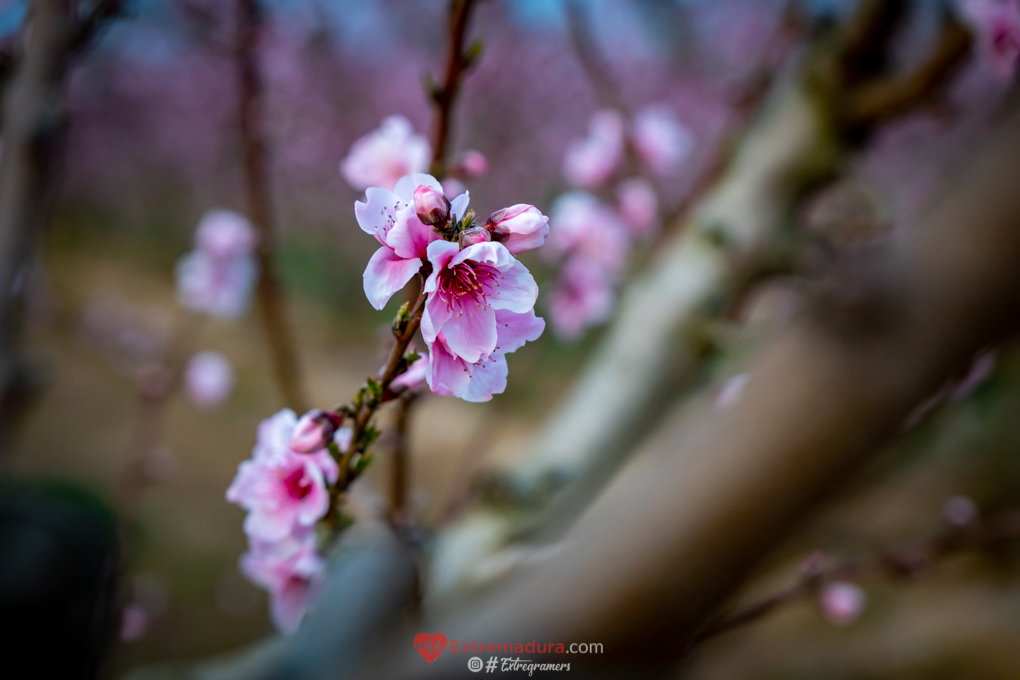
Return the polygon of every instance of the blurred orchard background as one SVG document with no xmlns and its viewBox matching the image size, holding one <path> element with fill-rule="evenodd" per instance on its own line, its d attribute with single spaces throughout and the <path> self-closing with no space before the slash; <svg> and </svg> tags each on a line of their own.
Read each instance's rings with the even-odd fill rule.
<svg viewBox="0 0 1020 680">
<path fill-rule="evenodd" d="M 170 349 L 179 309 L 173 269 L 192 247 L 196 224 L 212 208 L 247 212 L 243 141 L 238 126 L 237 7 L 229 0 L 135 0 L 126 4 L 68 70 L 65 81 L 67 127 L 55 198 L 26 275 L 27 304 L 20 343 L 37 385 L 4 452 L 4 473 L 24 484 L 57 483 L 86 489 L 113 504 L 133 459 L 131 440 L 146 376 Z M 522 201 L 550 216 L 555 239 L 558 197 L 583 185 L 623 222 L 615 186 L 628 172 L 611 168 L 612 180 L 578 178 L 564 158 L 585 138 L 596 148 L 598 111 L 616 110 L 627 120 L 650 108 L 667 118 L 667 163 L 645 175 L 657 206 L 643 227 L 621 227 L 628 254 L 606 288 L 610 292 L 643 273 L 678 228 L 674 225 L 723 173 L 770 90 L 819 36 L 848 23 L 857 1 L 698 0 L 484 0 L 474 10 L 468 36 L 483 48 L 456 98 L 448 158 L 480 151 L 487 167 L 460 177 L 480 215 Z M 265 0 L 257 57 L 264 81 L 264 116 L 276 264 L 308 404 L 327 406 L 349 398 L 386 358 L 386 337 L 401 296 L 377 313 L 362 293 L 362 272 L 377 244 L 357 227 L 353 203 L 364 195 L 339 170 L 354 143 L 397 114 L 428 139 L 436 123 L 427 83 L 441 80 L 449 42 L 447 2 L 437 1 Z M 229 362 L 226 395 L 203 398 L 185 388 L 168 399 L 162 436 L 140 463 L 145 482 L 126 533 L 123 598 L 133 613 L 103 665 L 104 677 L 118 677 L 143 664 L 204 659 L 272 635 L 265 595 L 239 573 L 243 512 L 223 499 L 239 463 L 250 455 L 258 422 L 284 405 L 274 379 L 258 308 L 233 319 L 208 319 L 188 352 L 215 351 Z M 824 276 L 839 258 L 895 237 L 967 166 L 966 153 L 985 143 L 1009 98 L 1013 80 L 976 43 L 931 94 L 852 143 L 836 171 L 802 189 L 766 264 L 700 330 L 708 339 L 684 390 L 726 409 L 748 379 L 738 365 L 794 318 L 805 282 Z M 1020 676 L 1020 586 L 1017 544 L 1005 542 L 927 565 L 916 574 L 848 576 L 859 588 L 834 605 L 810 596 L 704 646 L 674 670 L 690 678 L 1014 678 Z M 1012 341 L 985 351 L 834 491 L 755 570 L 746 601 L 796 582 L 803 561 L 818 549 L 833 559 L 868 555 L 1020 505 L 1020 358 Z M 604 338 L 619 300 L 562 333 L 554 327 L 556 281 L 562 260 L 535 251 L 521 256 L 541 287 L 537 310 L 551 324 L 544 335 L 511 357 L 508 389 L 482 405 L 425 393 L 415 404 L 408 427 L 410 513 L 426 537 L 457 513 L 479 477 L 513 467 Z M 921 61 L 957 4 L 916 1 L 890 41 L 893 68 Z M 362 483 L 383 493 L 389 484 L 392 408 L 381 415 L 379 453 Z M 7 0 L 0 5 L 1 40 L 15 45 L 30 3 Z"/>
</svg>

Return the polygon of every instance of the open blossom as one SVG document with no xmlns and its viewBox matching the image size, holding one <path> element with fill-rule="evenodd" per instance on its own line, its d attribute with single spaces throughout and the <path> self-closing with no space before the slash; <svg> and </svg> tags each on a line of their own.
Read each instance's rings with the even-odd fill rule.
<svg viewBox="0 0 1020 680">
<path fill-rule="evenodd" d="M 663 106 L 651 106 L 643 109 L 635 115 L 633 126 L 634 144 L 640 156 L 654 172 L 660 175 L 673 175 L 690 155 L 694 147 L 694 135 L 676 119 L 669 109 Z"/>
<path fill-rule="evenodd" d="M 574 258 L 566 262 L 554 287 L 547 296 L 547 306 L 554 332 L 560 339 L 571 340 L 579 338 L 587 328 L 601 323 L 607 320 L 612 310 L 615 299 L 613 281 L 601 267 L 583 258 Z"/>
<path fill-rule="evenodd" d="M 587 137 L 573 142 L 568 148 L 564 156 L 563 169 L 564 176 L 570 183 L 583 188 L 595 188 L 606 182 L 618 168 L 623 158 L 625 145 L 624 141 L 625 123 L 622 115 L 615 110 L 605 109 L 597 112 L 591 119 Z"/>
<path fill-rule="evenodd" d="M 410 122 L 404 116 L 394 115 L 384 119 L 378 129 L 355 141 L 347 157 L 342 161 L 340 170 L 347 182 L 355 189 L 362 190 L 372 187 L 393 188 L 402 177 L 427 170 L 431 151 L 426 137 L 415 133 Z"/>
<path fill-rule="evenodd" d="M 1009 78 L 1015 73 L 1020 57 L 1020 0 L 959 0 L 958 5 L 962 16 L 976 34 L 979 51 L 984 62 L 988 64 L 996 74 L 1003 78 Z"/>
<path fill-rule="evenodd" d="M 372 257 L 364 273 L 364 287 L 366 295 L 374 308 L 381 310 L 393 294 L 402 289 L 418 272 L 427 257 L 428 244 L 441 238 L 431 227 L 422 223 L 417 214 L 414 203 L 414 193 L 421 186 L 442 194 L 442 187 L 433 176 L 425 174 L 414 174 L 401 178 L 391 190 L 374 187 L 366 189 L 367 202 L 355 202 L 355 213 L 361 229 L 376 238 L 382 245 Z M 468 206 L 469 196 L 466 192 L 450 202 L 450 211 L 456 220 L 462 217 Z"/>
<path fill-rule="evenodd" d="M 211 351 L 203 351 L 193 356 L 189 361 L 185 369 L 184 382 L 189 399 L 192 403 L 201 408 L 211 408 L 223 402 L 231 392 L 234 382 L 234 372 L 229 360 L 219 352 Z"/>
<path fill-rule="evenodd" d="M 445 241 L 436 241 L 428 245 L 428 254 L 433 270 L 425 284 L 424 291 L 429 294 L 421 324 L 422 334 L 428 344 L 435 343 L 441 332 L 445 337 L 446 345 L 452 353 L 470 364 L 495 351 L 497 346 L 496 311 L 503 310 L 516 313 L 527 313 L 533 309 L 539 289 L 529 271 L 502 244 L 495 242 L 476 243 L 461 250 L 458 244 Z"/>
<path fill-rule="evenodd" d="M 292 633 L 297 629 L 316 591 L 322 585 L 325 565 L 323 558 L 317 554 L 314 531 L 304 530 L 279 541 L 271 542 L 252 540 L 249 551 L 241 557 L 240 566 L 243 573 L 253 582 L 269 592 L 271 599 L 271 612 L 273 621 L 282 633 Z"/>
<path fill-rule="evenodd" d="M 517 350 L 527 342 L 537 340 L 545 329 L 545 323 L 542 318 L 536 317 L 532 309 L 523 314 L 498 309 L 495 313 L 497 337 L 496 347 L 493 352 L 473 362 L 466 361 L 451 350 L 444 335 L 440 333 L 431 345 L 432 353 L 427 367 L 426 378 L 431 390 L 438 395 L 453 396 L 472 402 L 483 402 L 491 400 L 492 396 L 505 391 L 508 373 L 506 355 Z"/>
<path fill-rule="evenodd" d="M 256 241 L 255 233 L 247 218 L 236 212 L 224 209 L 213 209 L 206 212 L 201 219 L 196 230 L 195 241 L 197 249 L 214 258 L 228 259 L 249 255 L 253 251 Z"/>
<path fill-rule="evenodd" d="M 648 181 L 640 178 L 631 178 L 620 183 L 617 189 L 617 196 L 618 212 L 622 221 L 634 235 L 647 235 L 653 231 L 657 224 L 659 207 L 656 192 Z"/>
<path fill-rule="evenodd" d="M 289 447 L 298 419 L 292 410 L 284 409 L 260 424 L 252 458 L 241 463 L 236 477 L 227 491 L 227 499 L 250 511 L 244 522 L 244 530 L 250 537 L 266 541 L 280 541 L 301 527 L 311 527 L 326 514 L 329 506 L 328 484 L 336 481 L 339 471 L 337 463 L 325 449 L 312 453 L 297 453 Z"/>
<path fill-rule="evenodd" d="M 562 195 L 554 203 L 550 220 L 550 234 L 546 251 L 551 256 L 579 256 L 602 268 L 610 278 L 620 272 L 626 263 L 629 251 L 629 241 L 626 230 L 611 209 L 599 202 L 595 196 L 584 192 L 574 191 Z"/>
</svg>

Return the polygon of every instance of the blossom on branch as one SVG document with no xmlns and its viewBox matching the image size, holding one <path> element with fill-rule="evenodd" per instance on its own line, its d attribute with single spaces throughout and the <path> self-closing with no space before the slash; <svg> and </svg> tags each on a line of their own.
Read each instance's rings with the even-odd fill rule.
<svg viewBox="0 0 1020 680">
<path fill-rule="evenodd" d="M 394 115 L 384 119 L 379 128 L 354 142 L 347 157 L 341 163 L 340 172 L 354 189 L 363 190 L 373 186 L 392 190 L 401 178 L 414 173 L 424 172 L 428 167 L 431 150 L 428 140 L 424 136 L 415 133 L 410 122 L 404 116 Z"/>
<path fill-rule="evenodd" d="M 625 145 L 625 122 L 622 114 L 610 109 L 606 109 L 598 112 L 591 118 L 587 137 L 572 142 L 565 154 L 563 164 L 563 173 L 568 182 L 578 187 L 592 189 L 602 185 L 614 174 L 623 160 Z"/>
<path fill-rule="evenodd" d="M 659 175 L 668 176 L 675 174 L 693 151 L 695 140 L 690 130 L 680 123 L 669 109 L 660 105 L 645 107 L 635 115 L 633 127 L 634 145 L 639 155 L 652 171 Z"/>
<path fill-rule="evenodd" d="M 307 529 L 275 542 L 252 540 L 249 551 L 240 558 L 240 569 L 251 581 L 269 592 L 271 600 L 271 613 L 274 623 L 281 632 L 290 634 L 297 629 L 315 592 L 323 583 L 325 560 L 317 553 L 314 531 Z"/>
</svg>

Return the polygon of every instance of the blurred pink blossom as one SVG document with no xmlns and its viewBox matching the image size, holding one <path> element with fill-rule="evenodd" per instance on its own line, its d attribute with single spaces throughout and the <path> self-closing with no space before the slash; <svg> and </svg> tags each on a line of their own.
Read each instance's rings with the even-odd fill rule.
<svg viewBox="0 0 1020 680">
<path fill-rule="evenodd" d="M 641 236 L 647 235 L 653 232 L 658 222 L 658 200 L 655 190 L 648 181 L 640 178 L 631 178 L 620 183 L 617 188 L 617 204 L 619 214 L 623 222 L 633 234 Z"/>
<path fill-rule="evenodd" d="M 608 319 L 614 303 L 613 281 L 607 277 L 604 269 L 584 258 L 575 258 L 567 261 L 562 269 L 555 285 L 548 295 L 547 304 L 554 333 L 563 340 L 573 340 L 579 338 L 587 328 L 601 323 Z"/>
<path fill-rule="evenodd" d="M 717 395 L 715 402 L 715 406 L 720 409 L 728 409 L 737 403 L 750 377 L 749 373 L 741 373 L 729 377 L 723 383 Z"/>
<path fill-rule="evenodd" d="M 655 173 L 666 176 L 675 174 L 692 153 L 694 146 L 694 136 L 685 126 L 681 124 L 667 107 L 657 105 L 643 108 L 635 116 L 633 126 L 634 144 L 640 156 Z"/>
<path fill-rule="evenodd" d="M 629 252 L 629 242 L 626 231 L 614 212 L 592 195 L 584 192 L 574 191 L 560 196 L 553 205 L 550 218 L 550 234 L 545 251 L 549 257 L 580 256 L 602 269 L 607 279 L 613 279 L 622 269 L 626 263 Z"/>
<path fill-rule="evenodd" d="M 444 337 L 443 346 L 471 365 L 496 351 L 498 342 L 496 312 L 504 311 L 519 314 L 532 312 L 538 293 L 538 287 L 528 269 L 515 258 L 505 246 L 496 242 L 477 243 L 461 250 L 458 244 L 445 241 L 436 241 L 428 245 L 428 256 L 434 270 L 425 283 L 424 291 L 429 294 L 421 324 L 422 335 L 430 346 L 433 367 L 438 360 L 432 347 L 441 332 Z"/>
<path fill-rule="evenodd" d="M 975 33 L 981 58 L 996 74 L 1005 79 L 1012 77 L 1020 60 L 1020 0 L 959 0 L 958 4 L 961 15 Z"/>
<path fill-rule="evenodd" d="M 426 376 L 430 360 L 430 354 L 426 353 L 422 355 L 401 374 L 390 383 L 393 388 L 403 388 L 409 391 L 415 391 L 420 389 L 426 385 Z"/>
<path fill-rule="evenodd" d="M 185 369 L 184 382 L 189 399 L 195 406 L 205 409 L 215 407 L 224 401 L 229 395 L 233 387 L 235 378 L 233 368 L 225 356 L 218 352 L 212 351 L 204 351 L 195 355 L 189 360 Z"/>
<path fill-rule="evenodd" d="M 833 581 L 824 585 L 819 593 L 819 604 L 822 615 L 830 623 L 836 626 L 843 627 L 851 625 L 859 619 L 866 606 L 866 595 L 860 587 L 852 583 L 841 581 Z"/>
<path fill-rule="evenodd" d="M 313 453 L 325 448 L 332 441 L 340 423 L 340 417 L 333 413 L 328 413 L 318 409 L 313 409 L 302 416 L 298 421 L 292 434 L 289 446 L 293 451 L 300 453 Z"/>
<path fill-rule="evenodd" d="M 134 642 L 141 639 L 146 633 L 148 629 L 149 618 L 144 609 L 138 603 L 132 603 L 125 606 L 121 613 L 121 625 L 119 633 L 120 640 L 124 642 Z"/>
<path fill-rule="evenodd" d="M 441 183 L 445 196 L 458 196 L 467 192 L 467 189 L 463 182 L 453 177 L 446 177 Z"/>
<path fill-rule="evenodd" d="M 240 562 L 241 570 L 250 580 L 270 593 L 272 619 L 279 630 L 286 634 L 292 633 L 297 629 L 307 610 L 311 600 L 322 583 L 325 564 L 323 558 L 316 553 L 315 532 L 309 529 L 297 532 L 279 541 L 271 542 L 252 539 L 249 551 L 242 556 Z"/>
<path fill-rule="evenodd" d="M 178 262 L 176 268 L 176 278 L 179 303 L 186 308 L 224 319 L 235 319 L 242 315 L 250 305 L 252 289 L 257 279 L 258 269 L 256 262 L 250 255 L 225 259 L 211 256 L 203 251 L 197 250 L 184 255 Z"/>
<path fill-rule="evenodd" d="M 381 245 L 369 262 L 364 274 L 364 287 L 367 298 L 375 309 L 381 310 L 393 294 L 402 289 L 418 272 L 428 255 L 427 246 L 441 237 L 431 228 L 422 223 L 415 212 L 414 193 L 422 186 L 442 193 L 442 187 L 433 176 L 425 174 L 415 174 L 400 178 L 392 190 L 370 186 L 366 191 L 367 202 L 356 202 L 355 211 L 358 222 L 363 231 L 375 237 Z M 451 202 L 451 212 L 458 220 L 468 208 L 469 196 L 466 192 Z"/>
<path fill-rule="evenodd" d="M 485 156 L 480 152 L 476 150 L 468 150 L 464 152 L 461 163 L 465 173 L 469 177 L 478 177 L 484 175 L 488 170 L 488 162 Z"/>
<path fill-rule="evenodd" d="M 979 511 L 977 506 L 973 500 L 965 496 L 955 496 L 947 500 L 943 507 L 943 517 L 951 524 L 958 527 L 964 527 L 969 525 L 976 521 L 979 516 Z"/>
<path fill-rule="evenodd" d="M 486 224 L 486 228 L 491 231 L 492 240 L 502 243 L 514 255 L 540 247 L 544 244 L 549 233 L 548 218 L 532 205 L 524 204 L 517 204 L 498 211 L 492 214 Z"/>
<path fill-rule="evenodd" d="M 564 156 L 563 167 L 564 176 L 571 184 L 584 188 L 595 188 L 605 183 L 614 173 L 623 159 L 625 122 L 623 116 L 615 110 L 605 109 L 594 114 L 589 123 L 588 136 L 575 141 L 569 145 Z"/>
<path fill-rule="evenodd" d="M 347 182 L 355 189 L 363 190 L 373 186 L 391 190 L 403 176 L 427 171 L 431 152 L 430 145 L 424 136 L 415 133 L 410 122 L 404 116 L 394 115 L 384 119 L 379 128 L 354 142 L 347 157 L 341 163 L 340 170 Z"/>
<path fill-rule="evenodd" d="M 226 499 L 250 511 L 244 522 L 245 532 L 253 538 L 265 541 L 279 541 L 303 528 L 311 527 L 324 516 L 329 506 L 329 495 L 326 484 L 337 480 L 339 470 L 336 462 L 326 450 L 306 454 L 293 451 L 290 444 L 298 419 L 292 410 L 284 409 L 260 424 L 256 443 L 251 459 L 241 463 L 237 475 L 227 491 Z"/>
<path fill-rule="evenodd" d="M 224 209 L 213 209 L 206 212 L 200 220 L 195 235 L 196 248 L 206 254 L 215 258 L 227 259 L 249 255 L 253 251 L 256 241 L 256 235 L 247 218 L 236 212 Z"/>
</svg>

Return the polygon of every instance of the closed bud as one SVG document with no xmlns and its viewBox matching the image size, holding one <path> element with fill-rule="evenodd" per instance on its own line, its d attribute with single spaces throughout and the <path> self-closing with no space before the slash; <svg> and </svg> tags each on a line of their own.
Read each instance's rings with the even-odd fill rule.
<svg viewBox="0 0 1020 680">
<path fill-rule="evenodd" d="M 302 416 L 295 426 L 290 442 L 290 448 L 294 451 L 300 453 L 312 453 L 322 450 L 331 442 L 340 423 L 340 417 L 332 413 L 327 413 L 319 409 L 315 409 Z"/>
<path fill-rule="evenodd" d="M 484 227 L 473 227 L 462 232 L 460 236 L 460 245 L 462 249 L 475 244 L 491 241 L 492 239 L 490 232 Z"/>
<path fill-rule="evenodd" d="M 518 204 L 492 213 L 486 225 L 491 234 L 493 240 L 504 244 L 511 253 L 516 254 L 539 247 L 543 245 L 549 233 L 548 218 L 532 205 L 524 204 Z"/>
<path fill-rule="evenodd" d="M 449 220 L 451 204 L 449 200 L 441 193 L 430 187 L 422 185 L 417 188 L 414 193 L 414 206 L 418 218 L 424 225 L 435 226 L 444 224 Z"/>
</svg>

